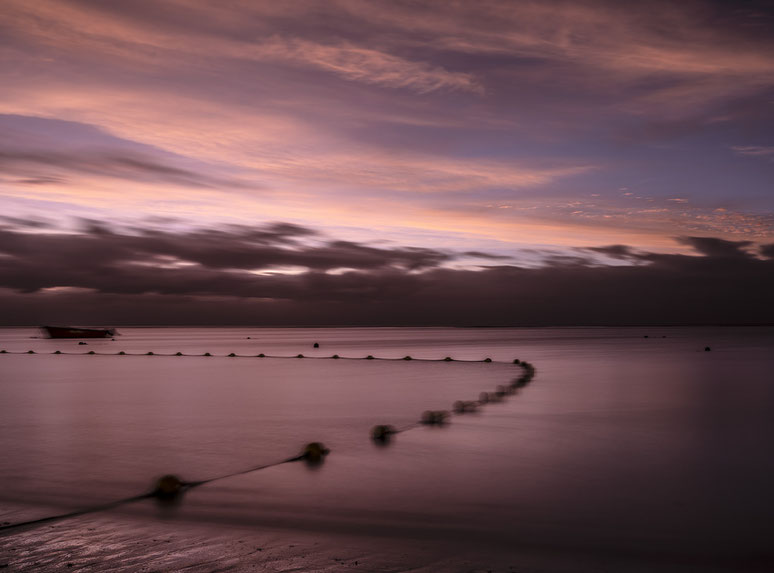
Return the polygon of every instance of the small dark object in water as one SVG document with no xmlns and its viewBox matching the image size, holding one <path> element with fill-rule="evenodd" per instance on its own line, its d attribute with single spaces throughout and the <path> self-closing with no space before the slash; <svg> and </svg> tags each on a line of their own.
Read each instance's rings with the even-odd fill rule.
<svg viewBox="0 0 774 573">
<path fill-rule="evenodd" d="M 371 436 L 373 440 L 378 441 L 384 442 L 388 441 L 391 437 L 396 431 L 394 427 L 390 425 L 377 425 L 372 428 Z"/>
<path fill-rule="evenodd" d="M 648 335 L 644 335 L 643 338 L 649 338 L 649 336 Z"/>
<path fill-rule="evenodd" d="M 428 410 L 422 413 L 421 423 L 428 425 L 442 425 L 446 423 L 448 416 L 448 412 L 442 410 L 436 411 Z"/>
<path fill-rule="evenodd" d="M 304 355 L 303 354 L 299 354 L 295 357 L 298 358 L 304 358 Z"/>
<path fill-rule="evenodd" d="M 233 353 L 228 354 L 228 357 L 236 357 L 236 354 L 232 352 Z"/>
<path fill-rule="evenodd" d="M 176 475 L 168 474 L 158 479 L 151 495 L 161 501 L 166 502 L 171 502 L 175 501 L 181 496 L 184 491 L 185 485 Z"/>
<path fill-rule="evenodd" d="M 375 358 L 371 355 L 369 355 L 364 358 L 367 360 L 372 360 Z"/>
<path fill-rule="evenodd" d="M 121 351 L 117 354 L 120 355 L 124 355 L 126 354 L 125 351 Z"/>
<path fill-rule="evenodd" d="M 203 355 L 203 356 L 208 357 L 212 356 L 211 355 L 211 353 L 207 352 L 206 351 Z"/>
<path fill-rule="evenodd" d="M 707 352 L 711 351 L 711 349 L 708 345 L 704 350 Z"/>
<path fill-rule="evenodd" d="M 32 350 L 28 350 L 27 353 L 28 354 L 34 354 L 36 353 Z"/>
<path fill-rule="evenodd" d="M 408 355 L 404 357 L 403 360 L 412 360 L 412 357 Z"/>
<path fill-rule="evenodd" d="M 303 450 L 301 456 L 304 459 L 308 462 L 315 464 L 322 462 L 324 457 L 330 453 L 329 449 L 319 442 L 313 442 L 306 445 Z"/>
<path fill-rule="evenodd" d="M 265 354 L 263 353 L 259 353 L 257 356 L 257 357 L 264 358 L 265 356 Z"/>
<path fill-rule="evenodd" d="M 314 348 L 319 348 L 320 344 L 319 346 L 319 343 L 315 342 L 313 345 Z"/>
<path fill-rule="evenodd" d="M 150 351 L 145 354 L 149 356 L 151 356 L 155 354 L 151 351 Z"/>
<path fill-rule="evenodd" d="M 470 401 L 461 401 L 457 400 L 459 401 L 454 402 L 453 407 L 454 412 L 458 414 L 473 412 L 475 412 L 477 408 L 477 403 Z"/>
<path fill-rule="evenodd" d="M 53 354 L 61 354 L 61 351 L 60 350 L 56 350 Z"/>
<path fill-rule="evenodd" d="M 245 338 L 249 340 L 252 338 L 249 336 L 247 337 Z"/>
<path fill-rule="evenodd" d="M 330 358 L 334 359 L 338 359 L 340 358 L 339 355 L 335 354 Z"/>
<path fill-rule="evenodd" d="M 182 352 L 178 352 L 174 355 L 177 356 L 183 356 L 183 353 Z"/>
<path fill-rule="evenodd" d="M 0 349 L 0 353 L 4 354 L 7 353 L 7 350 L 3 349 L 1 351 Z"/>
<path fill-rule="evenodd" d="M 490 363 L 492 362 L 492 359 L 488 357 L 484 359 L 483 362 Z"/>
<path fill-rule="evenodd" d="M 92 350 L 87 353 L 87 354 L 91 355 L 95 355 L 96 354 L 95 351 Z"/>
<path fill-rule="evenodd" d="M 115 338 L 112 338 L 111 341 L 115 341 Z"/>
<path fill-rule="evenodd" d="M 87 338 L 113 338 L 116 334 L 116 330 L 112 328 L 89 328 L 67 327 L 43 326 L 42 329 L 49 338 L 74 338 L 78 339 Z"/>
<path fill-rule="evenodd" d="M 78 342 L 78 345 L 87 345 L 87 343 L 82 341 Z"/>
<path fill-rule="evenodd" d="M 444 358 L 444 361 L 449 362 L 454 360 L 452 358 L 447 356 L 447 357 Z"/>
<path fill-rule="evenodd" d="M 514 359 L 513 364 L 518 365 L 522 362 L 518 359 Z"/>
</svg>

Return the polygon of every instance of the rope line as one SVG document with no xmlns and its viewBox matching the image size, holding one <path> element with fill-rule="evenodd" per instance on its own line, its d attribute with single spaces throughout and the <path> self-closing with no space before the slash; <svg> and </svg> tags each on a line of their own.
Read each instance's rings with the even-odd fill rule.
<svg viewBox="0 0 774 573">
<path fill-rule="evenodd" d="M 130 503 L 153 498 L 162 503 L 178 502 L 183 494 L 192 489 L 209 483 L 274 467 L 288 463 L 304 460 L 311 465 L 321 464 L 329 450 L 319 442 L 308 443 L 301 453 L 276 462 L 254 466 L 246 469 L 202 480 L 184 481 L 172 474 L 166 475 L 157 480 L 155 488 L 143 494 L 62 514 L 0 526 L 0 535 L 6 532 L 108 510 Z M 453 405 L 453 414 L 461 415 L 473 411 L 486 404 L 500 401 L 528 385 L 535 376 L 536 371 L 533 364 L 516 359 L 511 362 L 497 362 L 489 358 L 478 360 L 459 360 L 448 357 L 441 359 L 415 358 L 408 356 L 401 358 L 367 357 L 315 356 L 281 356 L 261 354 L 254 356 L 239 355 L 231 353 L 223 357 L 288 359 L 367 360 L 435 362 L 487 363 L 510 364 L 520 366 L 524 373 L 507 385 L 497 385 L 495 392 L 481 392 L 478 400 L 456 401 Z M 374 442 L 383 444 L 388 443 L 393 435 L 411 430 L 424 425 L 444 426 L 452 415 L 447 410 L 426 410 L 419 421 L 397 428 L 385 423 L 372 428 L 371 437 Z M 117 353 L 77 352 L 62 352 L 58 350 L 52 353 L 57 355 L 142 356 L 189 357 L 212 357 L 212 354 L 194 355 L 178 352 L 174 354 L 159 354 L 152 352 L 141 354 L 121 351 Z M 34 351 L 9 351 L 2 349 L 0 354 L 38 354 Z"/>
<path fill-rule="evenodd" d="M 511 364 L 510 362 L 493 360 L 489 358 L 479 359 L 454 359 L 447 357 L 438 359 L 432 358 L 418 358 L 409 356 L 399 357 L 376 357 L 369 355 L 364 357 L 335 355 L 329 356 L 309 356 L 301 354 L 291 356 L 283 355 L 270 355 L 262 353 L 255 355 L 248 355 L 232 353 L 224 355 L 217 355 L 206 352 L 202 354 L 187 354 L 180 352 L 173 353 L 141 352 L 130 352 L 122 351 L 109 353 L 93 351 L 81 352 L 70 352 L 57 350 L 46 354 L 53 355 L 86 356 L 90 355 L 99 356 L 147 356 L 170 357 L 200 357 L 255 358 L 333 360 L 368 360 L 391 361 L 440 362 Z M 33 350 L 23 351 L 18 351 L 2 349 L 0 354 L 17 355 L 47 355 Z"/>
</svg>

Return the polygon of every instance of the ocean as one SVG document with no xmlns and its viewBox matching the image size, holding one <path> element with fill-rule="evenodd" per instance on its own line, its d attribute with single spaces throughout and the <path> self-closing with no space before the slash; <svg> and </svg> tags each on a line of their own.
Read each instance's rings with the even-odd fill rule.
<svg viewBox="0 0 774 573">
<path fill-rule="evenodd" d="M 281 533 L 282 540 L 343 538 L 364 563 L 381 547 L 371 570 L 404 571 L 416 555 L 439 548 L 427 570 L 477 570 L 489 563 L 496 570 L 599 571 L 765 571 L 774 568 L 771 519 L 774 514 L 774 328 L 591 327 L 585 328 L 120 328 L 115 340 L 48 340 L 33 328 L 0 328 L 0 419 L 0 523 L 11 524 L 106 503 L 148 491 L 159 476 L 172 473 L 188 481 L 211 479 L 297 455 L 308 442 L 322 442 L 331 452 L 317 467 L 299 461 L 214 481 L 190 491 L 173 508 L 145 500 L 55 526 L 59 532 L 92 524 L 131 527 L 137 540 L 144 528 L 204 526 L 215 535 L 227 530 Z M 500 402 L 483 405 L 477 412 L 453 415 L 444 427 L 415 425 L 425 410 L 451 410 L 455 400 L 475 400 L 523 373 L 513 359 L 528 360 L 538 371 L 530 384 Z M 59 569 L 58 561 L 31 561 L 35 544 L 53 543 L 45 527 L 0 533 L 0 562 L 18 570 Z M 378 423 L 407 429 L 383 444 L 370 440 L 370 429 Z M 29 547 L 25 558 L 12 547 L 22 535 Z M 261 564 L 258 553 L 237 563 Z M 176 569 L 168 554 L 163 570 Z M 73 542 L 70 559 L 78 559 L 77 543 Z"/>
</svg>

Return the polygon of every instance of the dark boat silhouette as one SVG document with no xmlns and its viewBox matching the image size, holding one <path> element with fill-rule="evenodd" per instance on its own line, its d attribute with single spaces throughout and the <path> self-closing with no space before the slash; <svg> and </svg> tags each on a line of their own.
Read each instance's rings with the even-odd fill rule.
<svg viewBox="0 0 774 573">
<path fill-rule="evenodd" d="M 41 326 L 42 330 L 47 334 L 49 338 L 107 338 L 115 336 L 116 332 L 115 328 L 87 328 L 69 327 L 47 326 Z"/>
</svg>

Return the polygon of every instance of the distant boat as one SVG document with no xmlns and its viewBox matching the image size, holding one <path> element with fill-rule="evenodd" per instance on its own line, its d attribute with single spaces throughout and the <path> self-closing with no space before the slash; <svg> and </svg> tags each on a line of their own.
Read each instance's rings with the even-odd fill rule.
<svg viewBox="0 0 774 573">
<path fill-rule="evenodd" d="M 107 338 L 115 336 L 117 330 L 113 328 L 108 329 L 102 328 L 87 328 L 67 327 L 43 326 L 42 328 L 49 338 Z"/>
</svg>

